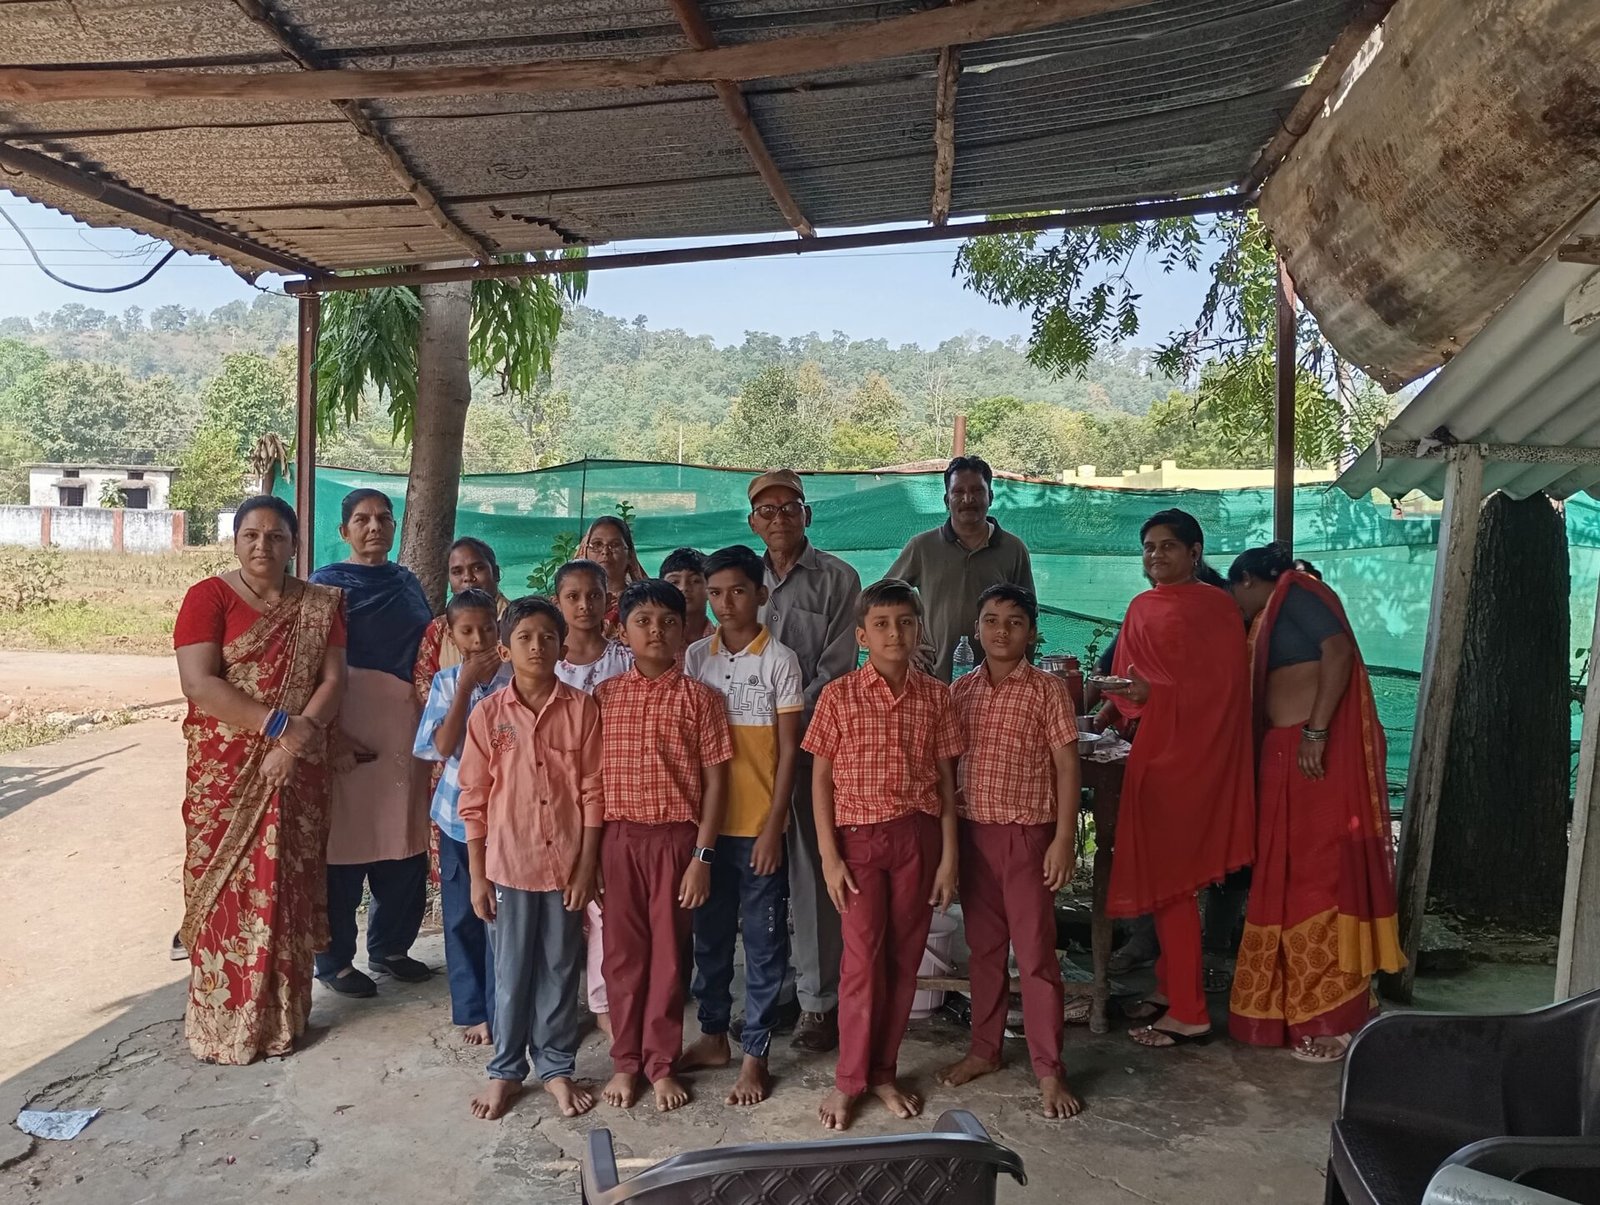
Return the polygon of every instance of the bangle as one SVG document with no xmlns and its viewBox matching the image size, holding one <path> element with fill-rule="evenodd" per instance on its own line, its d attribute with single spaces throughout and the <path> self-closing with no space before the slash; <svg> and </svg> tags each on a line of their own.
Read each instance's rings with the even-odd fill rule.
<svg viewBox="0 0 1600 1205">
<path fill-rule="evenodd" d="M 289 720 L 288 714 L 280 709 L 274 709 L 269 714 L 263 726 L 262 731 L 269 743 L 278 741 L 286 731 Z"/>
<path fill-rule="evenodd" d="M 1329 738 L 1329 729 L 1317 729 L 1307 726 L 1302 728 L 1303 738 L 1309 741 L 1316 742 L 1326 742 Z"/>
</svg>

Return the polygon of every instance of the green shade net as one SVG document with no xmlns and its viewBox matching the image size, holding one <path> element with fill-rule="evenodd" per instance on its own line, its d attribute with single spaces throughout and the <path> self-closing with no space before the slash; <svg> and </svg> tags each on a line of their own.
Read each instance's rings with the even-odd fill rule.
<svg viewBox="0 0 1600 1205">
<path fill-rule="evenodd" d="M 1145 587 L 1138 549 L 1140 524 L 1156 510 L 1177 506 L 1195 515 L 1206 533 L 1208 560 L 1224 572 L 1235 554 L 1272 539 L 1271 489 L 1136 491 L 996 480 L 993 515 L 1030 547 L 1040 602 L 1043 650 L 1086 657 L 1098 631 L 1116 625 L 1133 595 Z M 529 473 L 467 476 L 461 482 L 456 531 L 489 541 L 504 570 L 503 589 L 514 597 L 561 533 L 579 534 L 590 519 L 631 503 L 640 562 L 652 573 L 671 549 L 686 545 L 707 552 L 737 541 L 759 547 L 748 526 L 747 471 L 652 463 L 588 460 Z M 1313 561 L 1344 602 L 1371 673 L 1378 710 L 1388 735 L 1390 792 L 1401 794 L 1406 778 L 1438 533 L 1437 519 L 1391 517 L 1390 509 L 1321 485 L 1295 488 L 1296 553 Z M 807 495 L 815 514 L 810 534 L 814 544 L 851 562 L 866 583 L 882 576 L 908 538 L 945 520 L 940 473 L 840 473 L 806 474 Z M 1600 504 L 1585 496 L 1566 503 L 1572 562 L 1572 627 L 1575 651 L 1590 641 L 1600 560 Z M 383 489 L 402 513 L 406 478 L 323 467 L 317 471 L 315 553 L 319 565 L 347 555 L 337 533 L 340 500 L 353 488 Z M 292 499 L 292 484 L 280 481 L 279 492 Z"/>
</svg>

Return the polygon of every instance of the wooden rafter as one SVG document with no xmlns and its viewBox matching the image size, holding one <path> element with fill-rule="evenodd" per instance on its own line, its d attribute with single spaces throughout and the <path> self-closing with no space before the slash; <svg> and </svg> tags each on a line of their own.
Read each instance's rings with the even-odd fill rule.
<svg viewBox="0 0 1600 1205">
<path fill-rule="evenodd" d="M 931 219 L 933 225 L 944 225 L 948 220 L 951 204 L 955 155 L 955 103 L 960 71 L 960 47 L 947 45 L 941 49 L 939 58 L 935 112 L 935 156 Z"/>
<path fill-rule="evenodd" d="M 1309 128 L 1339 84 L 1345 72 L 1394 4 L 1396 0 L 1368 0 L 1339 35 L 1311 80 L 1242 183 L 1241 190 L 1248 191 L 1258 188 L 1286 157 Z"/>
<path fill-rule="evenodd" d="M 793 229 L 802 237 L 815 237 L 815 230 L 792 194 L 755 123 L 739 84 L 726 80 L 714 80 L 712 85 L 773 200 Z M 715 34 L 695 0 L 670 0 L 672 9 L 689 43 L 697 50 L 712 50 L 718 46 Z"/>
<path fill-rule="evenodd" d="M 376 149 L 393 175 L 398 179 L 407 194 L 439 229 L 481 261 L 492 260 L 492 253 L 481 241 L 451 218 L 428 187 L 419 179 L 401 154 L 381 131 L 360 101 L 344 99 L 330 102 L 360 135 Z M 306 71 L 323 70 L 325 64 L 316 50 L 308 46 L 283 22 L 264 0 L 234 0 L 242 13 L 273 40 L 285 57 Z"/>
<path fill-rule="evenodd" d="M 126 99 L 198 99 L 272 101 L 345 100 L 367 98 L 563 92 L 747 80 L 807 74 L 1030 32 L 1144 4 L 1150 0 L 973 0 L 959 6 L 944 6 L 876 23 L 828 32 L 634 59 L 598 58 L 515 64 L 473 64 L 386 70 L 316 70 L 297 73 L 153 70 L 113 68 L 0 68 L 0 99 L 35 104 L 63 101 Z"/>
<path fill-rule="evenodd" d="M 259 263 L 291 275 L 321 276 L 323 270 L 314 263 L 259 242 L 190 211 L 155 198 L 101 176 L 94 175 L 59 159 L 0 141 L 0 166 L 45 182 L 127 214 L 159 228 L 170 230 L 211 248 Z"/>
</svg>

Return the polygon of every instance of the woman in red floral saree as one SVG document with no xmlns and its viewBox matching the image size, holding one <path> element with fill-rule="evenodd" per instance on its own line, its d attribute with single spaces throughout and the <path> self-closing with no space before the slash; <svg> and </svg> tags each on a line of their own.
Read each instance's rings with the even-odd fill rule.
<svg viewBox="0 0 1600 1205">
<path fill-rule="evenodd" d="M 299 530 L 294 510 L 279 499 L 263 496 L 250 499 L 236 512 L 234 544 L 241 568 L 198 583 L 188 591 L 177 617 L 174 638 L 182 686 L 190 705 L 184 728 L 187 745 L 185 912 L 181 935 L 192 965 L 185 1029 L 193 1054 L 210 1063 L 247 1064 L 260 1057 L 288 1054 L 305 1028 L 311 1005 L 313 953 L 327 945 L 325 854 L 329 817 L 329 784 L 323 763 L 326 726 L 336 719 L 345 676 L 343 602 L 340 591 L 305 583 L 289 575 Z"/>
<path fill-rule="evenodd" d="M 1240 554 L 1228 572 L 1230 589 L 1253 628 L 1251 638 L 1255 733 L 1259 759 L 1257 856 L 1230 1006 L 1229 1033 L 1240 1042 L 1284 1047 L 1303 1062 L 1326 1063 L 1341 1060 L 1353 1034 L 1376 1010 L 1370 979 L 1378 971 L 1396 972 L 1406 965 L 1398 940 L 1385 766 L 1385 743 L 1364 663 L 1338 596 L 1276 543 Z"/>
</svg>

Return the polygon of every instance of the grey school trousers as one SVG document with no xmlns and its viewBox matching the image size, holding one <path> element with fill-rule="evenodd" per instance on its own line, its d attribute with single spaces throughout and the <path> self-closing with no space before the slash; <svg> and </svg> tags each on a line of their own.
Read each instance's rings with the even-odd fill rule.
<svg viewBox="0 0 1600 1205">
<path fill-rule="evenodd" d="M 542 1082 L 573 1075 L 579 1039 L 579 981 L 586 957 L 581 914 L 564 910 L 561 891 L 533 892 L 495 886 L 496 918 L 488 927 L 495 969 L 494 1055 L 487 1068 L 490 1078 L 525 1080 L 530 1072 L 529 1052 L 532 1056 L 532 1070 Z"/>
<path fill-rule="evenodd" d="M 813 758 L 804 752 L 798 755 L 791 822 L 785 839 L 790 887 L 790 913 L 793 920 L 793 957 L 797 974 L 795 988 L 801 1009 L 808 1012 L 827 1012 L 838 1008 L 839 973 L 843 947 L 840 916 L 826 889 L 817 842 L 812 789 Z"/>
</svg>

